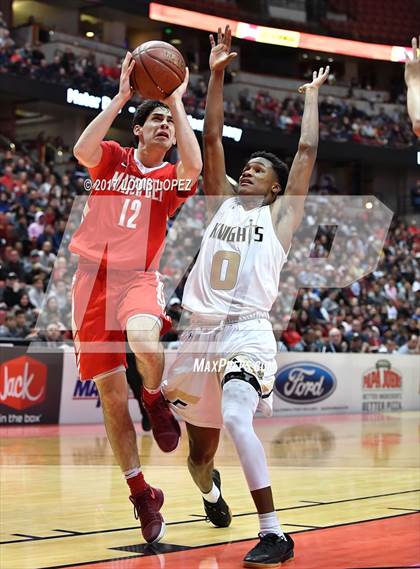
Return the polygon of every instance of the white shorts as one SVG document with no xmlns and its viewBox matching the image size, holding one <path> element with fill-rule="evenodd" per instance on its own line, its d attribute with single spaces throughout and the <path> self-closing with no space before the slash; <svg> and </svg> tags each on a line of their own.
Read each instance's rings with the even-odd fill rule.
<svg viewBox="0 0 420 569">
<path fill-rule="evenodd" d="M 258 409 L 268 416 L 272 415 L 272 391 L 277 368 L 276 357 L 277 347 L 270 321 L 265 318 L 256 318 L 248 320 L 211 326 L 199 326 L 195 323 L 183 332 L 175 360 L 165 371 L 162 387 L 164 394 L 172 409 L 187 422 L 193 425 L 220 429 L 223 425 L 221 409 L 222 381 L 225 375 L 241 367 L 256 377 L 261 388 L 261 396 Z"/>
</svg>

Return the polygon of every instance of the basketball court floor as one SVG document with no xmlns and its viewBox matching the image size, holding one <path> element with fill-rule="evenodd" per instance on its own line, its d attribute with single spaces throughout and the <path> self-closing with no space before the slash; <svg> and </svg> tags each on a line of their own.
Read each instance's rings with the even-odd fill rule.
<svg viewBox="0 0 420 569">
<path fill-rule="evenodd" d="M 0 569 L 88 568 L 97 569 L 236 569 L 242 566 L 242 558 L 255 542 L 258 529 L 257 517 L 232 445 L 227 435 L 223 436 L 216 463 L 222 474 L 223 493 L 235 516 L 230 529 L 214 528 L 204 520 L 201 498 L 186 469 L 187 442 L 184 429 L 182 443 L 175 453 L 166 456 L 160 452 L 150 434 L 138 433 L 141 458 L 148 481 L 165 491 L 164 513 L 168 530 L 162 542 L 154 547 L 144 545 L 127 496 L 128 490 L 114 461 L 102 425 L 92 426 L 0 427 L 1 453 L 1 534 Z M 343 569 L 420 567 L 420 535 L 419 414 L 406 412 L 399 414 L 257 419 L 256 426 L 267 452 L 278 514 L 283 527 L 295 540 L 295 559 L 287 564 L 288 569 Z"/>
</svg>

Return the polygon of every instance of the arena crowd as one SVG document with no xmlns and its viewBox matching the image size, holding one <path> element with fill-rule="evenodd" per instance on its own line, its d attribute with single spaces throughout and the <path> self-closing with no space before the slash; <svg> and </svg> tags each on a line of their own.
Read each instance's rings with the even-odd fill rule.
<svg viewBox="0 0 420 569">
<path fill-rule="evenodd" d="M 112 96 L 117 92 L 121 63 L 117 60 L 114 65 L 97 64 L 94 52 L 80 58 L 69 48 L 56 53 L 52 61 L 48 61 L 39 42 L 34 45 L 27 43 L 22 47 L 15 46 L 8 30 L 0 25 L 0 73 L 10 73 L 43 82 L 52 83 L 98 94 Z M 337 142 L 352 142 L 376 146 L 407 147 L 414 143 L 414 136 L 410 128 L 404 105 L 394 106 L 392 112 L 379 104 L 371 104 L 368 110 L 356 107 L 353 99 L 324 97 L 320 105 L 320 136 L 322 140 L 329 140 Z M 252 97 L 246 89 L 241 91 L 237 100 L 227 96 L 225 103 L 225 114 L 227 123 L 235 126 L 261 128 L 276 128 L 286 133 L 299 132 L 303 111 L 303 98 L 299 96 L 290 97 L 280 100 L 263 91 Z M 204 78 L 198 78 L 185 94 L 184 101 L 187 111 L 198 118 L 204 117 L 207 88 Z"/>
<path fill-rule="evenodd" d="M 36 145 L 0 151 L 0 339 L 38 339 L 54 345 L 71 338 L 71 282 L 78 260 L 69 253 L 67 246 L 76 223 L 69 218 L 76 196 L 87 196 L 82 186 L 88 172 L 73 161 L 64 175 L 59 175 L 53 163 L 46 164 L 37 158 Z M 302 265 L 292 259 L 282 277 L 281 293 L 273 308 L 272 317 L 275 326 L 280 348 L 296 351 L 335 351 L 401 353 L 420 353 L 419 337 L 420 319 L 420 273 L 418 261 L 420 254 L 420 230 L 395 218 L 386 237 L 382 256 L 376 271 L 343 289 L 324 288 L 326 284 L 321 277 L 316 287 L 297 289 L 297 283 L 305 283 L 305 276 Z M 177 342 L 180 331 L 178 324 L 181 313 L 180 301 L 186 276 L 184 259 L 196 254 L 205 223 L 203 212 L 204 199 L 199 196 L 187 201 L 181 213 L 188 222 L 188 236 L 171 243 L 162 261 L 161 271 L 168 286 L 167 309 L 175 324 L 163 339 L 168 342 Z M 343 251 L 343 259 L 357 255 L 361 263 L 369 253 L 369 244 L 352 237 L 349 241 L 349 251 Z M 311 256 L 323 257 L 328 254 L 331 236 L 320 231 L 311 248 Z M 328 183 L 321 179 L 311 192 L 319 196 L 328 196 L 331 176 Z M 286 304 L 294 309 L 288 314 L 283 312 Z"/>
</svg>

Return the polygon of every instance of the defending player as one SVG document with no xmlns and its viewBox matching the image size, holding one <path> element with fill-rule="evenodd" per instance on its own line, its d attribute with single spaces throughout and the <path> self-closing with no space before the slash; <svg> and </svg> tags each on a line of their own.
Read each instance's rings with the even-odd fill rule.
<svg viewBox="0 0 420 569">
<path fill-rule="evenodd" d="M 405 79 L 407 87 L 407 105 L 408 113 L 412 122 L 413 131 L 414 131 L 417 137 L 420 137 L 420 35 L 419 38 L 419 43 L 417 46 L 417 41 L 415 37 L 412 38 L 412 43 L 413 55 L 412 59 L 407 55 L 405 67 Z"/>
<path fill-rule="evenodd" d="M 186 420 L 190 449 L 188 467 L 195 482 L 201 491 L 207 516 L 214 525 L 223 527 L 231 523 L 231 513 L 220 492 L 220 476 L 213 466 L 213 459 L 218 445 L 221 426 L 225 426 L 234 442 L 259 516 L 260 541 L 244 558 L 245 567 L 275 566 L 293 557 L 293 540 L 281 530 L 275 511 L 264 449 L 253 428 L 253 417 L 258 407 L 270 414 L 271 410 L 270 400 L 276 369 L 276 343 L 269 318 L 269 312 L 277 296 L 280 273 L 294 232 L 300 224 L 311 175 L 316 158 L 318 139 L 318 89 L 327 78 L 329 69 L 313 73 L 313 81 L 299 89 L 306 94 L 299 147 L 289 174 L 287 166 L 275 156 L 266 152 L 254 152 L 242 171 L 236 196 L 226 184 L 225 158 L 222 143 L 224 70 L 236 54 L 230 53 L 231 33 L 227 26 L 224 36 L 219 28 L 217 46 L 211 35 L 210 76 L 204 127 L 204 178 L 206 195 L 221 197 L 221 202 L 204 234 L 199 255 L 185 286 L 183 306 L 193 312 L 191 327 L 184 332 L 176 360 L 168 372 L 163 391 L 173 407 Z M 228 362 L 215 372 L 213 364 L 223 359 Z M 199 367 L 203 359 L 210 371 Z"/>
<path fill-rule="evenodd" d="M 119 112 L 131 97 L 130 74 L 135 64 L 128 52 L 122 66 L 119 91 L 108 106 L 87 126 L 74 147 L 75 157 L 88 168 L 93 181 L 93 188 L 87 202 L 82 223 L 71 240 L 70 251 L 81 255 L 73 286 L 73 317 L 74 341 L 81 380 L 93 378 L 98 388 L 108 437 L 116 459 L 122 470 L 131 492 L 130 498 L 140 519 L 143 538 L 149 542 L 157 541 L 163 536 L 165 524 L 159 511 L 163 503 L 162 490 L 151 488 L 145 481 L 140 467 L 135 430 L 128 408 L 128 395 L 126 378 L 125 331 L 144 382 L 142 397 L 150 417 L 155 438 L 161 449 L 167 452 L 174 450 L 179 442 L 180 430 L 161 393 L 160 385 L 163 368 L 163 350 L 159 342 L 159 335 L 168 326 L 162 285 L 157 271 L 165 237 L 167 220 L 194 190 L 202 165 L 200 148 L 186 116 L 182 100 L 188 81 L 188 71 L 184 82 L 164 101 L 146 101 L 138 107 L 133 119 L 133 132 L 138 141 L 137 148 L 123 148 L 117 142 L 103 140 Z M 165 155 L 176 142 L 181 161 L 174 165 L 164 161 Z"/>
</svg>

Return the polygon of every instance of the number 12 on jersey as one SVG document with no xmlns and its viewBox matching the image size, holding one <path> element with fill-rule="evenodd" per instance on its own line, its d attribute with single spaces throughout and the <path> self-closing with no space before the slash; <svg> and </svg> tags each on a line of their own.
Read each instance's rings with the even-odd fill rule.
<svg viewBox="0 0 420 569">
<path fill-rule="evenodd" d="M 124 201 L 118 224 L 119 226 L 126 227 L 132 229 L 136 229 L 137 227 L 136 219 L 137 219 L 140 213 L 142 202 L 137 199 L 132 200 L 128 198 Z M 129 215 L 127 219 L 127 214 Z"/>
</svg>

